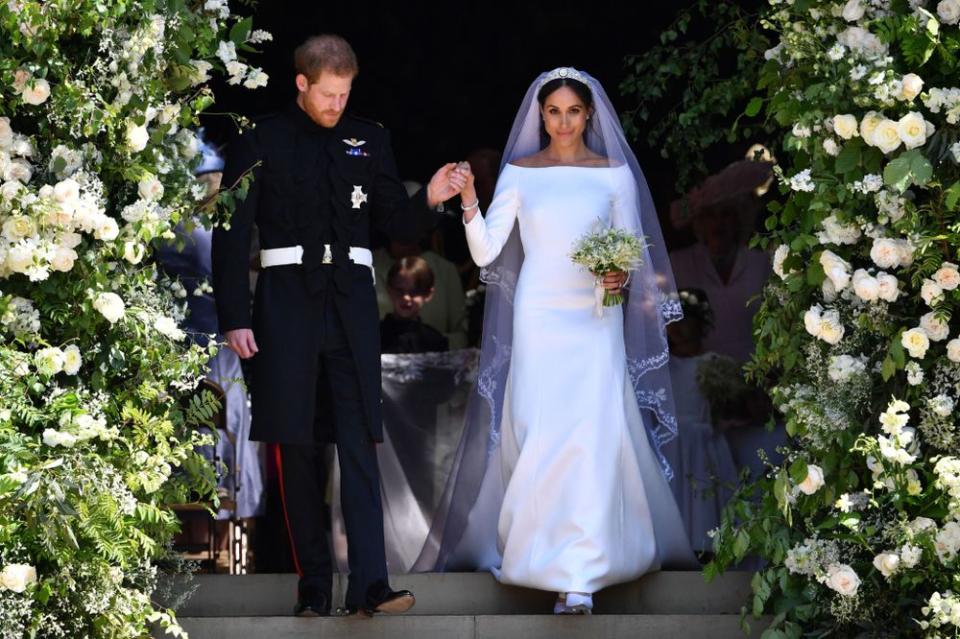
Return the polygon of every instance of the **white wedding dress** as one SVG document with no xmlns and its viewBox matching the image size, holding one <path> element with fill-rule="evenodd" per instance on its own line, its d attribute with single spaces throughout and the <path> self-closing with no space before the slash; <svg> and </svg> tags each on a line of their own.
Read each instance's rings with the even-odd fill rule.
<svg viewBox="0 0 960 639">
<path fill-rule="evenodd" d="M 571 261 L 572 246 L 598 223 L 623 228 L 632 222 L 620 203 L 634 202 L 635 181 L 628 167 L 522 167 L 506 164 L 489 211 L 464 226 L 472 257 L 481 267 L 495 260 L 517 221 L 525 256 L 515 289 L 512 355 L 503 408 L 499 446 L 495 451 L 454 561 L 491 569 L 503 583 L 561 592 L 591 593 L 658 569 L 662 563 L 691 566 L 694 560 L 675 501 L 649 443 L 627 372 L 622 308 L 606 307 L 601 318 L 595 315 L 594 276 Z"/>
</svg>

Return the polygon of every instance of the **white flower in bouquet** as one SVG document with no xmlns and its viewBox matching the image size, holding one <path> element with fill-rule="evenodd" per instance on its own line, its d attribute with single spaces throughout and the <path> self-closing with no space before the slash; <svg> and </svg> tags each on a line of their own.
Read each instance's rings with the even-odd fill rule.
<svg viewBox="0 0 960 639">
<path fill-rule="evenodd" d="M 871 143 L 885 153 L 890 153 L 901 146 L 902 142 L 897 122 L 887 119 L 883 119 L 875 126 L 870 139 Z"/>
<path fill-rule="evenodd" d="M 792 176 L 789 181 L 790 188 L 796 191 L 807 192 L 811 192 L 815 190 L 816 186 L 811 177 L 811 169 L 805 169 Z"/>
<path fill-rule="evenodd" d="M 267 86 L 270 77 L 260 68 L 253 68 L 252 66 L 249 70 L 243 83 L 243 86 L 248 89 L 254 89 Z"/>
<path fill-rule="evenodd" d="M 944 394 L 940 394 L 928 400 L 928 405 L 931 411 L 935 414 L 942 417 L 946 417 L 951 415 L 955 406 L 954 400 L 950 397 Z"/>
<path fill-rule="evenodd" d="M 792 128 L 792 133 L 795 137 L 803 139 L 810 137 L 812 132 L 810 126 L 799 123 L 795 123 Z"/>
<path fill-rule="evenodd" d="M 928 312 L 921 317 L 920 322 L 920 327 L 927 335 L 931 341 L 944 341 L 949 335 L 949 327 L 946 321 L 938 318 L 934 312 Z"/>
<path fill-rule="evenodd" d="M 2 235 L 11 242 L 15 242 L 22 239 L 34 236 L 37 232 L 37 228 L 35 222 L 29 217 L 22 215 L 17 215 L 7 219 L 2 226 Z"/>
<path fill-rule="evenodd" d="M 864 142 L 870 145 L 874 145 L 873 140 L 873 135 L 877 127 L 884 119 L 883 115 L 875 111 L 868 111 L 861 119 L 859 127 L 859 133 Z"/>
<path fill-rule="evenodd" d="M 840 154 L 840 147 L 836 141 L 832 138 L 825 138 L 822 143 L 822 147 L 826 153 L 830 156 L 835 157 Z"/>
<path fill-rule="evenodd" d="M 858 225 L 850 223 L 844 223 L 834 214 L 829 216 L 822 221 L 824 232 L 820 234 L 818 239 L 825 244 L 829 243 L 841 245 L 849 245 L 856 244 L 861 236 L 861 231 Z"/>
<path fill-rule="evenodd" d="M 865 8 L 859 0 L 849 0 L 844 6 L 842 10 L 842 17 L 849 22 L 855 22 L 863 18 L 865 12 Z"/>
<path fill-rule="evenodd" d="M 156 201 L 162 199 L 164 192 L 164 186 L 153 174 L 147 173 L 141 178 L 138 184 L 138 192 L 141 198 L 150 201 Z"/>
<path fill-rule="evenodd" d="M 859 269 L 853 273 L 852 282 L 855 294 L 862 300 L 866 302 L 872 302 L 879 299 L 880 291 L 880 284 L 878 279 L 872 276 L 865 269 Z"/>
<path fill-rule="evenodd" d="M 124 243 L 123 258 L 132 264 L 138 264 L 143 258 L 145 254 L 145 248 L 142 243 L 135 241 L 127 241 Z"/>
<path fill-rule="evenodd" d="M 821 285 L 821 292 L 823 296 L 823 301 L 829 304 L 833 302 L 838 298 L 838 294 L 834 285 L 831 279 L 825 278 Z"/>
<path fill-rule="evenodd" d="M 889 302 L 895 302 L 899 296 L 899 283 L 896 277 L 881 271 L 876 276 L 879 289 L 878 294 L 880 299 Z"/>
<path fill-rule="evenodd" d="M 15 159 L 10 161 L 4 173 L 3 178 L 6 181 L 17 181 L 24 185 L 30 182 L 33 172 L 31 164 L 25 160 L 21 159 Z"/>
<path fill-rule="evenodd" d="M 850 281 L 851 274 L 850 273 L 851 265 L 831 251 L 825 249 L 820 256 L 819 261 L 826 275 L 833 283 L 837 291 L 841 291 L 846 288 Z"/>
<path fill-rule="evenodd" d="M 908 385 L 916 386 L 922 383 L 924 378 L 924 373 L 922 367 L 916 362 L 911 361 L 906 364 L 905 369 Z"/>
<path fill-rule="evenodd" d="M 922 549 L 909 543 L 904 545 L 900 549 L 900 553 L 901 564 L 906 568 L 913 568 L 919 563 L 922 558 Z"/>
<path fill-rule="evenodd" d="M 783 268 L 783 265 L 790 253 L 789 246 L 785 244 L 780 244 L 774 252 L 773 261 L 773 270 L 781 279 L 785 279 L 787 275 Z"/>
<path fill-rule="evenodd" d="M 111 324 L 115 323 L 125 316 L 125 306 L 123 301 L 118 294 L 110 292 L 100 292 L 93 301 L 93 307 L 105 317 Z"/>
<path fill-rule="evenodd" d="M 106 241 L 111 241 L 117 238 L 119 234 L 119 228 L 115 219 L 107 215 L 99 215 L 95 222 L 96 226 L 94 232 L 94 237 L 99 240 Z"/>
<path fill-rule="evenodd" d="M 182 129 L 176 136 L 176 140 L 178 144 L 178 148 L 181 154 L 185 159 L 190 160 L 197 156 L 200 150 L 200 142 L 198 138 L 194 133 L 187 129 Z"/>
<path fill-rule="evenodd" d="M 919 147 L 926 143 L 927 137 L 927 124 L 922 115 L 917 112 L 910 112 L 902 117 L 897 124 L 898 135 L 907 149 L 911 149 Z"/>
<path fill-rule="evenodd" d="M 600 280 L 604 274 L 615 271 L 629 272 L 642 264 L 643 252 L 647 246 L 642 239 L 624 230 L 613 228 L 591 232 L 578 240 L 571 255 L 572 261 L 588 270 L 597 277 L 597 292 L 603 290 L 602 306 L 611 306 L 620 304 L 624 301 L 622 295 L 613 295 L 600 287 Z"/>
<path fill-rule="evenodd" d="M 932 276 L 933 281 L 944 290 L 955 290 L 960 284 L 960 272 L 954 263 L 944 262 L 938 270 Z"/>
<path fill-rule="evenodd" d="M 845 333 L 845 329 L 840 320 L 839 312 L 835 310 L 830 310 L 824 313 L 821 323 L 821 329 L 819 338 L 828 344 L 835 345 L 841 341 Z"/>
<path fill-rule="evenodd" d="M 919 95 L 922 89 L 924 83 L 918 74 L 910 73 L 903 76 L 901 83 L 900 97 L 907 102 L 912 101 Z"/>
<path fill-rule="evenodd" d="M 149 140 L 149 133 L 145 125 L 138 125 L 130 121 L 127 125 L 125 138 L 128 149 L 133 152 L 138 152 L 145 149 Z"/>
<path fill-rule="evenodd" d="M 854 376 L 865 372 L 866 368 L 866 356 L 855 357 L 845 354 L 830 357 L 828 368 L 828 375 L 830 379 L 836 382 L 843 382 L 848 380 Z"/>
<path fill-rule="evenodd" d="M 36 352 L 34 358 L 34 363 L 38 372 L 43 375 L 50 376 L 56 375 L 64 369 L 64 355 L 60 348 L 54 347 L 46 347 Z"/>
<path fill-rule="evenodd" d="M 9 117 L 3 115 L 0 119 L 0 150 L 4 150 L 9 148 L 12 145 L 14 137 L 14 133 L 10 124 Z"/>
<path fill-rule="evenodd" d="M 80 370 L 82 363 L 82 357 L 78 346 L 73 344 L 69 345 L 62 351 L 63 355 L 63 372 L 69 375 L 76 375 Z"/>
<path fill-rule="evenodd" d="M 184 339 L 185 334 L 178 326 L 175 320 L 166 316 L 159 316 L 154 321 L 153 326 L 157 331 L 173 340 L 178 341 Z"/>
<path fill-rule="evenodd" d="M 237 60 L 236 46 L 234 42 L 230 41 L 221 41 L 218 46 L 216 55 L 222 61 L 224 65 L 228 65 L 231 62 Z"/>
<path fill-rule="evenodd" d="M 846 141 L 858 135 L 858 123 L 855 116 L 850 114 L 844 114 L 840 115 L 835 115 L 832 122 L 835 133 Z"/>
<path fill-rule="evenodd" d="M 73 267 L 78 257 L 77 252 L 71 248 L 62 246 L 58 246 L 52 259 L 50 265 L 53 270 L 61 272 L 69 272 Z"/>
<path fill-rule="evenodd" d="M 238 85 L 242 81 L 244 76 L 248 69 L 247 65 L 236 60 L 226 63 L 226 70 L 230 77 L 228 79 L 228 84 L 233 85 Z"/>
<path fill-rule="evenodd" d="M 897 240 L 888 238 L 880 238 L 874 240 L 870 253 L 870 257 L 877 266 L 884 269 L 895 268 L 901 266 L 902 250 Z"/>
<path fill-rule="evenodd" d="M 31 105 L 41 105 L 49 98 L 51 91 L 50 85 L 47 80 L 40 78 L 35 80 L 31 83 L 24 87 L 21 96 L 24 102 Z"/>
<path fill-rule="evenodd" d="M 815 305 L 806 311 L 803 317 L 804 325 L 807 332 L 814 337 L 818 337 L 821 331 L 822 314 L 823 310 L 821 306 Z"/>
<path fill-rule="evenodd" d="M 874 567 L 886 578 L 893 576 L 900 569 L 901 559 L 897 553 L 891 552 L 884 552 L 875 556 L 873 563 Z"/>
<path fill-rule="evenodd" d="M 960 2 L 957 0 L 941 0 L 937 6 L 937 14 L 942 22 L 949 25 L 956 25 L 960 20 Z"/>
<path fill-rule="evenodd" d="M 917 359 L 922 359 L 925 355 L 930 345 L 930 341 L 928 336 L 922 328 L 913 328 L 904 332 L 901 337 L 901 345 L 906 348 L 910 356 Z"/>
<path fill-rule="evenodd" d="M 879 420 L 883 431 L 892 436 L 899 436 L 908 423 L 910 418 L 908 411 L 910 406 L 899 400 L 894 400 L 880 416 Z"/>
<path fill-rule="evenodd" d="M 941 286 L 939 286 L 933 279 L 925 279 L 921 287 L 921 297 L 926 304 L 931 307 L 941 302 L 944 298 L 944 292 Z"/>
<path fill-rule="evenodd" d="M 844 596 L 854 596 L 857 592 L 861 583 L 860 579 L 851 566 L 844 564 L 835 564 L 828 567 L 826 579 L 826 585 L 833 590 Z"/>
<path fill-rule="evenodd" d="M 942 529 L 938 532 L 934 540 L 934 547 L 937 555 L 941 562 L 945 564 L 953 560 L 957 555 L 960 550 L 960 525 L 956 522 L 952 521 L 945 524 Z"/>
<path fill-rule="evenodd" d="M 947 356 L 950 361 L 956 363 L 960 363 L 960 339 L 956 338 L 949 341 L 946 346 Z"/>
<path fill-rule="evenodd" d="M 67 448 L 71 448 L 77 443 L 77 437 L 71 434 L 53 429 L 45 429 L 42 434 L 42 439 L 44 444 L 52 448 L 60 446 Z"/>
<path fill-rule="evenodd" d="M 25 564 L 7 564 L 0 572 L 0 588 L 17 593 L 23 593 L 29 585 L 37 583 L 37 575 L 35 567 Z"/>
<path fill-rule="evenodd" d="M 796 486 L 798 490 L 808 496 L 815 494 L 825 483 L 824 473 L 821 467 L 813 464 L 808 464 L 807 469 L 807 475 L 803 481 Z"/>
<path fill-rule="evenodd" d="M 60 143 L 52 151 L 49 166 L 49 170 L 59 178 L 63 179 L 72 175 L 78 171 L 83 165 L 83 154 Z M 59 164 L 62 166 L 58 171 L 55 167 Z"/>
</svg>

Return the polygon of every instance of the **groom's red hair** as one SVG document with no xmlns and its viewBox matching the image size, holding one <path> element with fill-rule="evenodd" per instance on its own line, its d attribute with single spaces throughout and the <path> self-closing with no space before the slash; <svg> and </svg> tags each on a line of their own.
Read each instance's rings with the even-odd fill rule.
<svg viewBox="0 0 960 639">
<path fill-rule="evenodd" d="M 340 36 L 332 34 L 321 34 L 309 38 L 294 50 L 294 65 L 297 74 L 302 74 L 307 77 L 310 82 L 316 81 L 324 70 L 339 76 L 356 76 L 359 70 L 359 66 L 356 55 L 349 43 Z"/>
</svg>

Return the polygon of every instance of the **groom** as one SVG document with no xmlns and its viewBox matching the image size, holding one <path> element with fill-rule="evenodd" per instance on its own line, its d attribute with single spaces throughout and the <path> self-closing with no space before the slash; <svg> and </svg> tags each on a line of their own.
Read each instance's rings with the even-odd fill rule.
<svg viewBox="0 0 960 639">
<path fill-rule="evenodd" d="M 213 240 L 213 274 L 220 325 L 228 346 L 242 358 L 252 358 L 252 439 L 277 443 L 277 461 L 284 510 L 299 581 L 295 614 L 303 616 L 329 615 L 331 605 L 332 563 L 323 511 L 327 474 L 323 462 L 324 442 L 336 442 L 340 466 L 350 574 L 344 609 L 347 614 L 400 613 L 414 606 L 414 594 L 389 588 L 383 540 L 383 520 L 375 442 L 382 441 L 379 330 L 370 245 L 371 225 L 402 241 L 414 241 L 437 222 L 434 208 L 461 191 L 466 179 L 451 163 L 441 168 L 422 190 L 409 199 L 398 177 L 387 131 L 378 124 L 343 113 L 359 66 L 351 46 L 338 35 L 309 37 L 295 52 L 297 99 L 284 110 L 264 118 L 231 145 L 222 182 L 229 189 L 249 170 L 253 177 L 246 199 L 237 206 L 228 226 L 215 229 Z M 261 271 L 251 317 L 248 281 L 251 228 L 255 223 L 259 230 Z"/>
</svg>

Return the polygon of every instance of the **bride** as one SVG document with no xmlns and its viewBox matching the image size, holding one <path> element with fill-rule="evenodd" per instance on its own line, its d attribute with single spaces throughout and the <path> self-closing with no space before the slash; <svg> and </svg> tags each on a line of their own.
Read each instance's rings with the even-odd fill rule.
<svg viewBox="0 0 960 639">
<path fill-rule="evenodd" d="M 501 582 L 557 592 L 556 613 L 590 613 L 593 592 L 658 569 L 664 563 L 689 566 L 694 559 L 666 478 L 671 475 L 668 444 L 677 435 L 669 380 L 665 324 L 681 317 L 666 254 L 649 191 L 605 93 L 594 78 L 572 68 L 560 68 L 542 75 L 532 84 L 512 130 L 493 201 L 484 215 L 479 211 L 471 173 L 461 195 L 466 236 L 473 260 L 483 268 L 487 289 L 480 374 L 459 454 L 459 465 L 445 495 L 446 504 L 419 563 L 421 568 L 489 567 Z M 630 274 L 625 306 L 597 308 L 596 286 L 618 292 L 628 279 L 625 273 L 607 273 L 599 280 L 570 261 L 574 243 L 597 226 L 622 228 L 647 237 L 644 263 Z"/>
</svg>

